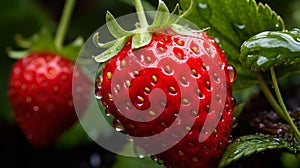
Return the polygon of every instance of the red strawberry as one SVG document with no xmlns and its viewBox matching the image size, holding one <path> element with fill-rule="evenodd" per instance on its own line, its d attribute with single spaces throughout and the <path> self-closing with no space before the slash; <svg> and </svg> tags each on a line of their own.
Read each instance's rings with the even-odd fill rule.
<svg viewBox="0 0 300 168">
<path fill-rule="evenodd" d="M 97 47 L 112 46 L 94 58 L 99 62 L 105 62 L 104 67 L 101 63 L 95 82 L 95 95 L 105 108 L 105 112 L 114 116 L 113 125 L 117 131 L 124 130 L 134 142 L 135 150 L 137 155 L 143 154 L 152 155 L 154 160 L 167 167 L 178 168 L 204 168 L 216 166 L 220 157 L 226 146 L 231 129 L 231 125 L 235 103 L 232 97 L 232 90 L 231 83 L 236 79 L 236 73 L 233 67 L 229 65 L 222 50 L 218 46 L 205 32 L 197 32 L 185 27 L 176 24 L 179 19 L 190 11 L 188 11 L 177 18 L 174 14 L 180 9 L 176 8 L 170 15 L 165 4 L 159 0 L 159 9 L 152 23 L 149 27 L 141 10 L 138 14 L 141 28 L 129 32 L 122 29 L 116 22 L 111 14 L 107 13 L 108 28 L 113 36 L 117 38 L 115 42 L 103 44 L 98 41 L 98 34 L 96 33 L 93 39 Z M 136 0 L 137 11 L 142 9 L 140 1 Z"/>
<path fill-rule="evenodd" d="M 204 32 L 193 38 L 175 33 L 170 29 L 153 32 L 151 42 L 145 46 L 136 50 L 131 48 L 131 40 L 130 38 L 121 51 L 106 63 L 101 75 L 101 72 L 96 80 L 96 95 L 101 97 L 101 102 L 106 108 L 106 112 L 113 115 L 115 127 L 120 126 L 131 136 L 140 137 L 148 137 L 165 131 L 175 123 L 177 129 L 170 131 L 170 136 L 165 139 L 161 139 L 157 144 L 167 145 L 173 142 L 178 141 L 174 146 L 164 152 L 158 154 L 153 158 L 163 160 L 163 165 L 170 167 L 209 167 L 215 165 L 226 146 L 231 129 L 231 123 L 233 115 L 234 102 L 231 93 L 231 84 L 235 79 L 236 72 L 233 67 L 229 65 L 225 58 L 224 54 L 213 40 Z M 218 123 L 210 136 L 205 141 L 199 142 L 198 138 L 204 133 L 199 133 L 203 127 L 205 120 L 212 121 L 217 118 Z M 151 153 L 152 148 L 159 148 L 138 141 L 134 143 L 143 148 L 146 152 Z M 186 132 L 187 132 L 183 139 L 177 139 L 177 135 Z M 222 100 L 221 94 L 225 94 Z M 219 114 L 223 117 L 218 118 Z"/>
<path fill-rule="evenodd" d="M 26 136 L 33 146 L 38 147 L 44 146 L 55 142 L 60 135 L 74 124 L 78 120 L 74 107 L 72 95 L 72 82 L 73 74 L 75 72 L 73 82 L 80 81 L 78 80 L 89 82 L 86 76 L 80 71 L 74 69 L 74 63 L 58 55 L 50 53 L 33 53 L 19 60 L 13 65 L 9 81 L 8 95 L 12 110 L 17 122 L 20 126 Z M 74 94 L 76 100 L 76 96 L 84 96 L 89 90 L 89 88 L 81 87 L 83 88 L 76 88 Z M 88 96 L 84 99 L 88 102 Z M 82 108 L 87 105 L 87 103 Z"/>
</svg>

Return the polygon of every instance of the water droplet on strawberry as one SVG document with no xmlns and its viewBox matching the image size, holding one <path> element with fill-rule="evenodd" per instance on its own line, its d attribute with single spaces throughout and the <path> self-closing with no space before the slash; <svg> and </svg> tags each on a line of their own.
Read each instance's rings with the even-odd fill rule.
<svg viewBox="0 0 300 168">
<path fill-rule="evenodd" d="M 238 121 L 235 116 L 234 118 L 233 116 L 232 123 L 232 128 L 236 128 L 238 125 Z"/>
<path fill-rule="evenodd" d="M 134 152 L 137 157 L 141 159 L 145 157 L 145 150 L 142 148 L 136 145 L 134 145 L 133 148 L 134 148 Z"/>
<path fill-rule="evenodd" d="M 229 79 L 231 83 L 235 81 L 237 76 L 237 74 L 236 70 L 233 66 L 229 65 L 228 64 L 227 68 L 229 75 Z"/>
<path fill-rule="evenodd" d="M 101 100 L 102 98 L 102 97 L 99 92 L 96 92 L 94 96 L 95 96 L 96 99 Z"/>
<path fill-rule="evenodd" d="M 237 106 L 236 105 L 236 99 L 233 97 L 231 97 L 232 108 L 233 107 Z"/>
<path fill-rule="evenodd" d="M 114 120 L 114 122 L 113 126 L 115 130 L 119 132 L 124 130 L 124 128 L 120 121 L 118 120 Z"/>
<path fill-rule="evenodd" d="M 158 157 L 156 155 L 152 155 L 151 158 L 152 160 L 157 161 L 158 161 Z"/>
<path fill-rule="evenodd" d="M 133 142 L 134 140 L 131 136 L 127 135 L 126 134 L 126 138 L 129 142 Z"/>
<path fill-rule="evenodd" d="M 111 113 L 106 109 L 105 108 L 105 113 L 107 117 L 111 116 Z"/>
</svg>

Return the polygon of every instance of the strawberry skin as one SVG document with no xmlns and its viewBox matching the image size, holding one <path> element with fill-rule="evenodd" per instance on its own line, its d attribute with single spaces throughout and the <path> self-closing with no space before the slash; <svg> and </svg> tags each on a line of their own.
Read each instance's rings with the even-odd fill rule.
<svg viewBox="0 0 300 168">
<path fill-rule="evenodd" d="M 158 161 L 163 165 L 167 167 L 187 168 L 200 167 L 206 168 L 216 166 L 218 159 L 226 147 L 229 135 L 231 131 L 231 124 L 233 116 L 233 109 L 235 105 L 232 95 L 231 83 L 236 79 L 236 73 L 233 67 L 227 62 L 223 52 L 217 45 L 205 32 L 199 33 L 197 38 L 193 38 L 175 33 L 170 29 L 165 29 L 152 33 L 152 39 L 149 44 L 136 50 L 131 48 L 131 38 L 120 52 L 107 62 L 96 78 L 95 83 L 95 94 L 106 109 L 106 113 L 110 114 L 114 116 L 114 125 L 118 130 L 123 130 L 128 134 L 135 137 L 147 137 L 161 133 L 174 124 L 177 126 L 176 131 L 172 132 L 169 137 L 157 143 L 162 145 L 170 144 L 175 141 L 179 141 L 174 146 L 161 153 L 153 155 L 153 159 Z M 212 106 L 222 115 L 212 134 L 204 142 L 199 142 L 199 137 L 202 133 L 201 131 L 205 121 L 218 116 L 218 112 L 210 110 Z M 151 148 L 159 148 L 135 141 L 135 145 L 142 147 L 146 152 L 151 153 Z M 225 88 L 225 93 L 224 100 L 217 100 L 218 103 L 212 105 L 212 99 L 219 99 Z M 181 139 L 176 140 L 178 133 L 187 132 L 187 134 Z M 220 79 L 227 85 L 222 85 Z M 188 72 L 185 67 L 189 67 Z M 191 127 L 189 125 L 193 123 Z"/>
<path fill-rule="evenodd" d="M 74 66 L 74 63 L 58 55 L 50 53 L 33 53 L 19 60 L 13 65 L 9 81 L 8 95 L 10 104 L 16 121 L 20 126 L 22 130 L 30 142 L 35 147 L 42 147 L 55 142 L 63 132 L 70 128 L 78 119 L 74 107 L 72 93 L 72 82 Z M 76 99 L 76 95 L 81 95 L 88 102 L 88 96 L 83 96 L 89 91 L 89 87 L 82 87 L 77 90 L 74 99 Z M 74 82 L 79 80 L 89 82 L 86 76 L 81 72 L 76 70 L 74 76 Z M 86 107 L 88 103 L 86 103 L 82 108 Z"/>
</svg>

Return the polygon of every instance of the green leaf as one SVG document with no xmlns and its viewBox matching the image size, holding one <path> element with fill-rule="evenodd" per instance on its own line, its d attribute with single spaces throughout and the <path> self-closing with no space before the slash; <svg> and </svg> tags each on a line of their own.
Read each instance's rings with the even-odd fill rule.
<svg viewBox="0 0 300 168">
<path fill-rule="evenodd" d="M 219 162 L 219 166 L 217 167 L 224 167 L 237 160 L 245 156 L 250 156 L 250 155 L 258 152 L 262 152 L 268 149 L 284 149 L 290 152 L 295 153 L 299 152 L 300 148 L 300 147 L 296 140 L 287 141 L 285 140 L 269 136 L 253 135 L 247 135 L 236 139 L 235 141 L 228 146 L 225 152 L 222 156 Z"/>
<path fill-rule="evenodd" d="M 284 65 L 285 66 L 294 66 L 300 63 L 300 29 L 294 29 L 290 31 L 266 31 L 255 35 L 245 42 L 243 44 L 241 48 L 241 55 L 240 60 L 243 65 L 247 68 L 254 71 L 264 71 L 270 69 L 271 66 L 275 67 Z M 299 66 L 297 70 L 299 71 Z"/>
<path fill-rule="evenodd" d="M 81 144 L 90 143 L 90 140 L 87 134 L 78 121 L 77 123 L 63 134 L 62 135 L 58 140 L 58 141 L 56 144 L 57 147 L 62 148 L 73 148 Z"/>
<path fill-rule="evenodd" d="M 239 61 L 240 49 L 241 44 L 254 35 L 260 32 L 270 30 L 280 31 L 284 29 L 284 24 L 282 19 L 266 5 L 258 4 L 253 0 L 192 0 L 194 1 L 191 13 L 186 18 L 201 28 L 210 27 L 208 34 L 217 40 L 220 46 L 228 56 L 229 62 L 235 67 L 239 74 L 237 79 L 234 83 L 234 88 L 243 89 L 251 86 L 257 82 L 253 72 L 248 72 L 246 68 L 242 67 Z M 188 9 L 191 0 L 180 0 L 180 3 L 183 9 Z"/>
<path fill-rule="evenodd" d="M 137 49 L 147 45 L 151 42 L 152 37 L 152 33 L 148 32 L 141 32 L 143 33 L 138 33 L 134 35 L 133 34 L 132 41 L 132 47 L 133 49 Z"/>
<path fill-rule="evenodd" d="M 244 109 L 244 108 L 246 104 L 247 103 L 241 103 L 237 105 L 234 111 L 234 117 L 237 118 L 238 118 Z"/>
<path fill-rule="evenodd" d="M 106 17 L 106 23 L 109 30 L 112 35 L 116 38 L 121 38 L 123 37 L 132 35 L 132 33 L 123 29 L 117 22 L 113 15 L 108 11 L 107 10 Z"/>
<path fill-rule="evenodd" d="M 113 164 L 113 168 L 162 168 L 162 166 L 161 166 L 150 158 L 150 157 L 141 158 L 135 157 L 128 157 L 120 155 L 116 155 L 116 160 L 114 166 Z M 132 143 L 128 143 L 128 144 L 124 146 L 121 153 L 125 153 L 132 152 L 133 147 Z"/>
<path fill-rule="evenodd" d="M 123 37 L 123 38 L 118 39 L 115 44 L 115 45 L 106 50 L 100 54 L 96 56 L 93 56 L 96 62 L 105 62 L 107 61 L 118 53 L 119 53 L 126 43 L 128 39 L 127 37 Z"/>
</svg>

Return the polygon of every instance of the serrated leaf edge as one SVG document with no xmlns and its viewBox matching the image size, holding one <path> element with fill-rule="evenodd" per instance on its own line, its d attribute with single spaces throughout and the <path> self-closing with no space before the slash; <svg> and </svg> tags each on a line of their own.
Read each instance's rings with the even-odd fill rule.
<svg viewBox="0 0 300 168">
<path fill-rule="evenodd" d="M 226 150 L 219 161 L 218 168 L 220 168 L 224 167 L 228 165 L 232 162 L 236 161 L 242 157 L 244 156 L 248 156 L 255 153 L 261 152 L 268 149 L 280 149 L 284 148 L 291 152 L 295 153 L 299 151 L 300 150 L 299 146 L 295 147 L 291 145 L 296 145 L 291 142 L 285 141 L 285 140 L 270 136 L 254 135 L 247 135 L 238 138 L 233 142 L 227 146 Z M 243 143 L 248 143 L 246 142 L 250 140 L 254 140 L 259 141 L 265 140 L 266 142 L 268 139 L 268 145 L 263 148 L 262 147 L 248 151 L 243 151 L 239 150 L 237 145 L 243 145 Z M 237 148 L 230 153 L 227 153 L 233 148 Z M 232 157 L 230 156 L 233 154 L 237 154 L 236 156 Z M 270 140 L 274 142 L 274 144 L 270 144 Z M 232 158 L 227 158 L 230 157 Z"/>
</svg>

